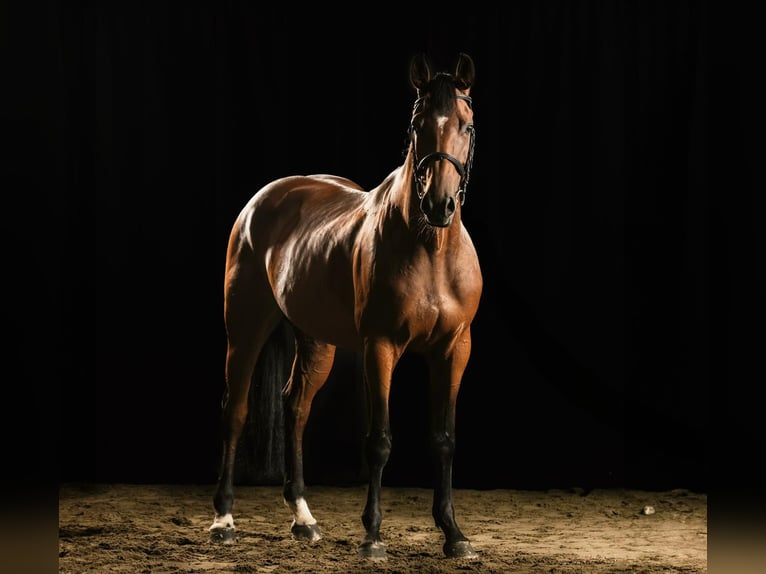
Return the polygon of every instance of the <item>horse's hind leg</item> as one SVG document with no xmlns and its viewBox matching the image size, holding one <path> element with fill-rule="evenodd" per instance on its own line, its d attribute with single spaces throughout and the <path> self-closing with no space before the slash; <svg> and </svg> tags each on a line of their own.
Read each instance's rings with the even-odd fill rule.
<svg viewBox="0 0 766 574">
<path fill-rule="evenodd" d="M 335 354 L 335 347 L 312 339 L 296 330 L 296 353 L 289 382 L 284 391 L 285 451 L 285 474 L 283 495 L 285 503 L 291 510 L 294 518 L 291 529 L 295 538 L 315 541 L 321 539 L 321 532 L 306 502 L 303 466 L 303 436 L 310 412 L 312 402 L 316 394 L 326 381 L 332 368 Z"/>
<path fill-rule="evenodd" d="M 223 452 L 220 472 L 214 497 L 215 519 L 209 530 L 211 540 L 215 542 L 232 543 L 235 538 L 232 510 L 234 501 L 233 480 L 237 445 L 246 421 L 248 406 L 248 395 L 255 366 L 260 352 L 282 315 L 274 300 L 266 280 L 258 281 L 253 270 L 243 270 L 228 275 L 231 279 L 226 286 L 225 315 L 227 337 L 226 374 L 226 394 L 223 407 Z"/>
</svg>

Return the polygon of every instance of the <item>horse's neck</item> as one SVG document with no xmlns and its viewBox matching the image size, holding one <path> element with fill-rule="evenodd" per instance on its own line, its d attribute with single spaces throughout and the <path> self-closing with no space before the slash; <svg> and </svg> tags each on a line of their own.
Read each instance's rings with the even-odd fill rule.
<svg viewBox="0 0 766 574">
<path fill-rule="evenodd" d="M 419 227 L 421 220 L 425 223 L 424 217 L 419 208 L 419 200 L 416 193 L 413 181 L 413 167 L 412 150 L 410 149 L 406 156 L 404 163 L 400 166 L 398 176 L 392 182 L 392 188 L 390 192 L 389 201 L 391 205 L 398 209 L 405 223 L 409 227 Z"/>
</svg>

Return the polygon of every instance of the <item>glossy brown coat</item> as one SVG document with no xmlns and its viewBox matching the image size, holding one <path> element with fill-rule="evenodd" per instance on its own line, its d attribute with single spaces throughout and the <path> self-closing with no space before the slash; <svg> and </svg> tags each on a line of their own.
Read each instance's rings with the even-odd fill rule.
<svg viewBox="0 0 766 574">
<path fill-rule="evenodd" d="M 431 402 L 431 438 L 436 464 L 433 515 L 446 537 L 444 552 L 450 556 L 475 557 L 475 553 L 456 525 L 451 496 L 451 471 L 454 448 L 456 399 L 471 351 L 471 327 L 482 293 L 482 277 L 477 254 L 460 215 L 473 153 L 473 113 L 469 95 L 474 75 L 473 60 L 461 53 L 454 74 L 433 74 L 424 56 L 413 58 L 409 78 L 418 95 L 411 122 L 411 141 L 405 161 L 374 189 L 366 191 L 348 179 L 330 175 L 291 176 L 273 181 L 258 191 L 241 211 L 231 230 L 225 269 L 224 312 L 228 341 L 226 364 L 227 398 L 224 408 L 224 454 L 215 502 L 216 518 L 210 530 L 214 540 L 232 541 L 233 469 L 236 447 L 247 413 L 247 397 L 255 363 L 267 339 L 280 320 L 288 319 L 296 335 L 296 354 L 291 376 L 285 388 L 285 501 L 294 513 L 292 532 L 298 538 L 317 539 L 322 536 L 305 500 L 302 453 L 302 438 L 314 396 L 328 379 L 337 346 L 361 353 L 369 403 L 369 430 L 366 453 L 370 468 L 368 498 L 362 518 L 366 533 L 359 550 L 363 557 L 385 558 L 385 549 L 380 537 L 380 493 L 382 473 L 391 449 L 388 403 L 393 370 L 404 352 L 422 353 L 429 367 Z"/>
</svg>

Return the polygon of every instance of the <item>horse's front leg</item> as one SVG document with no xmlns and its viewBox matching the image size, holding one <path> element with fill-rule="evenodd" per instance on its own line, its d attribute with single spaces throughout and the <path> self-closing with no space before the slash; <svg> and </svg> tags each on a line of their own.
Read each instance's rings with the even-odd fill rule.
<svg viewBox="0 0 766 574">
<path fill-rule="evenodd" d="M 389 458 L 392 444 L 390 429 L 389 408 L 390 385 L 392 372 L 401 352 L 389 343 L 382 341 L 367 341 L 364 350 L 364 377 L 366 385 L 369 414 L 368 434 L 366 438 L 366 455 L 369 472 L 369 483 L 366 503 L 362 516 L 362 520 L 365 530 L 365 537 L 359 547 L 359 556 L 380 561 L 386 559 L 385 546 L 380 537 L 381 516 L 380 500 L 383 470 Z"/>
<path fill-rule="evenodd" d="M 435 484 L 432 511 L 436 526 L 442 530 L 445 536 L 444 552 L 448 557 L 475 558 L 477 555 L 466 536 L 462 533 L 456 521 L 452 495 L 452 470 L 455 447 L 455 423 L 456 403 L 462 376 L 470 355 L 471 345 L 470 331 L 466 330 L 456 338 L 451 346 L 442 353 L 434 353 L 429 358 L 431 410 L 431 446 L 434 460 Z"/>
<path fill-rule="evenodd" d="M 321 532 L 316 520 L 310 511 L 306 499 L 303 466 L 303 436 L 310 412 L 312 402 L 316 394 L 326 381 L 331 370 L 335 354 L 335 346 L 318 342 L 296 332 L 296 353 L 290 379 L 284 390 L 285 450 L 285 472 L 283 494 L 285 503 L 294 515 L 290 531 L 296 539 L 315 541 L 321 539 Z"/>
</svg>

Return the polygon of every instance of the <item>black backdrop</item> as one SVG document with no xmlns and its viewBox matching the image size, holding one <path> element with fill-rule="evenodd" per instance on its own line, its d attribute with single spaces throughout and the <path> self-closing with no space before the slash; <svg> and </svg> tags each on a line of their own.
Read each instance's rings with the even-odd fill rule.
<svg viewBox="0 0 766 574">
<path fill-rule="evenodd" d="M 764 203 L 749 192 L 758 150 L 743 143 L 762 116 L 746 56 L 724 61 L 714 41 L 723 22 L 706 5 L 693 2 L 518 2 L 493 10 L 379 9 L 340 14 L 238 3 L 52 5 L 38 17 L 35 40 L 18 37 L 28 63 L 13 66 L 23 84 L 40 88 L 18 99 L 6 180 L 14 190 L 3 231 L 22 225 L 6 260 L 16 269 L 6 314 L 17 341 L 6 349 L 25 385 L 41 378 L 54 381 L 55 406 L 36 392 L 41 448 L 55 444 L 60 481 L 213 482 L 219 461 L 219 412 L 223 386 L 222 272 L 229 225 L 251 194 L 275 176 L 324 171 L 350 177 L 370 189 L 400 163 L 413 98 L 406 75 L 409 58 L 422 49 L 440 69 L 451 70 L 459 50 L 472 55 L 478 72 L 475 87 L 476 156 L 463 217 L 479 252 L 487 286 L 474 327 L 474 350 L 459 398 L 455 485 L 469 487 L 627 486 L 707 488 L 711 421 L 736 400 L 736 425 L 749 432 L 755 405 L 730 391 L 735 380 L 746 386 L 747 358 L 757 346 L 732 328 L 752 320 L 746 300 L 763 286 L 763 239 L 754 214 Z M 363 418 L 356 357 L 341 352 L 333 376 L 315 403 L 307 444 L 307 482 L 352 480 L 357 475 Z M 396 371 L 392 399 L 393 453 L 384 478 L 391 484 L 428 484 L 423 365 L 407 357 Z M 754 43 L 747 17 L 735 48 Z M 725 112 L 714 86 L 728 82 Z M 12 302 L 32 293 L 34 304 L 20 308 Z M 720 158 L 736 164 L 736 170 L 717 168 Z M 42 455 L 31 466 L 48 472 Z M 40 346 L 56 351 L 40 360 Z"/>
</svg>

